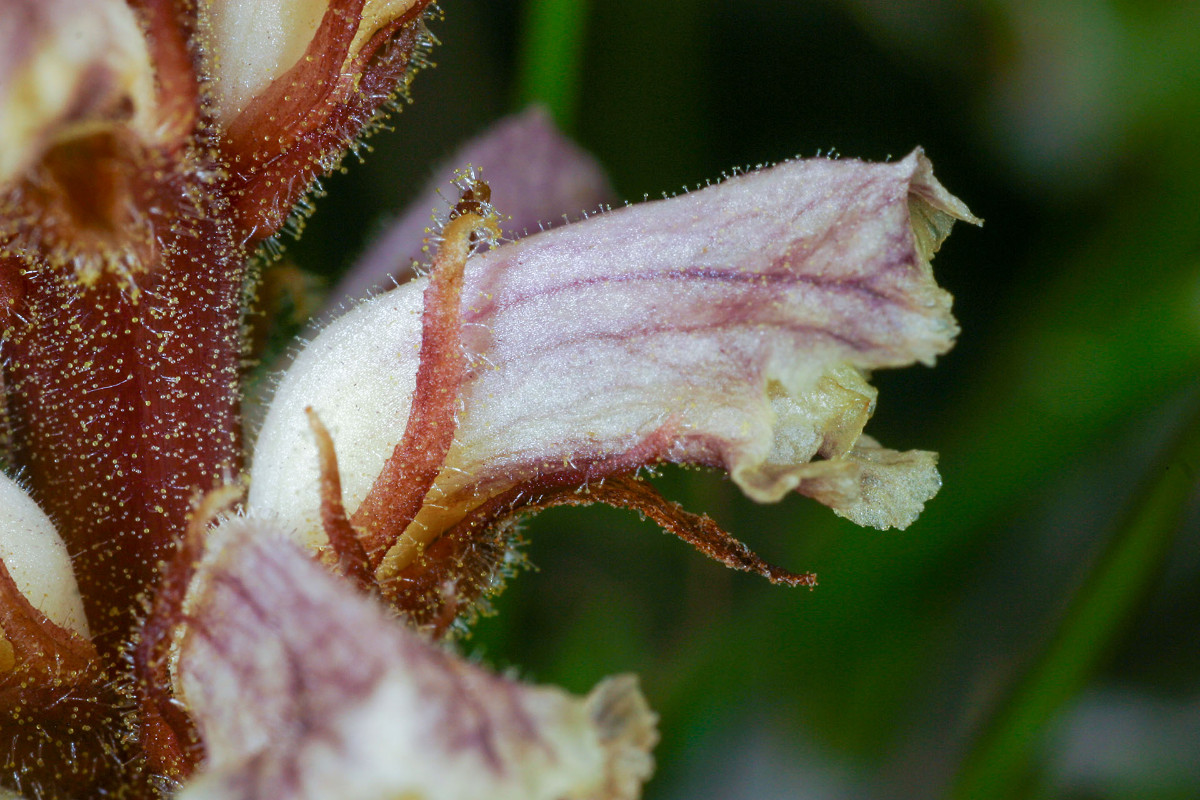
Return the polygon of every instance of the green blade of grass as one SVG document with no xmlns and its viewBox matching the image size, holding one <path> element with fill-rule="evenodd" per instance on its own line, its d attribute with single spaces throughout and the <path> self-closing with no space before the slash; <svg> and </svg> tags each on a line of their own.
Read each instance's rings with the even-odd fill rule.
<svg viewBox="0 0 1200 800">
<path fill-rule="evenodd" d="M 1059 710 L 1084 686 L 1133 617 L 1158 576 L 1200 479 L 1200 406 L 1134 499 L 1123 521 L 1082 582 L 1041 653 L 1002 700 L 964 760 L 950 795 L 954 800 L 984 800 L 1016 796 L 1044 731 Z"/>
<path fill-rule="evenodd" d="M 578 108 L 580 76 L 588 8 L 587 0 L 528 0 L 524 5 L 521 30 L 522 39 L 518 57 L 516 100 L 519 108 L 534 102 L 548 107 L 561 129 L 572 132 Z"/>
</svg>

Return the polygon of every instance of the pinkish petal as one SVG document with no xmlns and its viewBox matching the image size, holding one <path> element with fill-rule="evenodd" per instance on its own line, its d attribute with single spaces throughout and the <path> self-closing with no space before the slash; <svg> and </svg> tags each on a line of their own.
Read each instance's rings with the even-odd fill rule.
<svg viewBox="0 0 1200 800">
<path fill-rule="evenodd" d="M 217 536 L 223 544 L 200 568 L 189 599 L 188 624 L 180 638 L 175 673 L 179 693 L 195 716 L 209 759 L 182 799 L 289 800 L 338 797 L 347 800 L 405 797 L 533 800 L 635 798 L 653 766 L 649 751 L 656 739 L 654 719 L 629 676 L 603 682 L 586 698 L 574 698 L 555 688 L 529 686 L 493 675 L 429 643 L 327 572 L 292 544 L 273 537 L 260 522 L 233 521 Z"/>
<path fill-rule="evenodd" d="M 492 188 L 492 204 L 506 215 L 501 225 L 506 236 L 514 239 L 561 221 L 564 214 L 574 217 L 613 201 L 615 194 L 595 159 L 557 131 L 546 111 L 537 106 L 494 123 L 488 130 L 463 145 L 432 173 L 436 177 L 379 239 L 374 242 L 329 297 L 335 303 L 366 296 L 373 289 L 390 288 L 397 279 L 409 276 L 412 262 L 428 262 L 431 256 L 422 250 L 431 228 L 437 228 L 457 198 L 445 196 L 443 181 L 456 169 L 473 168 Z"/>
<path fill-rule="evenodd" d="M 615 211 L 478 255 L 467 264 L 463 302 L 463 338 L 476 363 L 463 386 L 455 442 L 421 513 L 389 555 L 385 571 L 402 568 L 426 545 L 489 498 L 527 481 L 550 483 L 555 473 L 576 474 L 586 464 L 610 464 L 625 470 L 658 460 L 721 466 L 752 499 L 773 502 L 793 490 L 812 495 L 858 523 L 897 528 L 910 524 L 940 484 L 932 454 L 890 452 L 859 436 L 874 408 L 875 390 L 866 383 L 866 371 L 932 361 L 951 347 L 957 330 L 948 295 L 934 283 L 929 259 L 956 219 L 977 220 L 933 179 L 926 157 L 918 152 L 895 164 L 818 160 L 790 162 L 681 197 Z M 299 357 L 277 391 L 257 446 L 249 505 L 276 517 L 311 545 L 321 546 L 315 452 L 303 408 L 315 407 L 337 446 L 347 511 L 358 507 L 402 433 L 414 386 L 421 332 L 423 279 L 366 303 L 329 327 Z"/>
</svg>

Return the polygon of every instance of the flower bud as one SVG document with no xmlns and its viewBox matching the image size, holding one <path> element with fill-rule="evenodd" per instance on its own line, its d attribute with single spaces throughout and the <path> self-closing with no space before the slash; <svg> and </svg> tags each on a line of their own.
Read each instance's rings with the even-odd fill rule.
<svg viewBox="0 0 1200 800">
<path fill-rule="evenodd" d="M 359 11 L 354 10 L 356 3 L 341 0 L 278 0 L 250 3 L 233 0 L 207 0 L 203 5 L 209 75 L 217 119 L 227 125 L 269 86 L 303 61 L 315 59 L 327 43 L 317 36 L 327 15 L 353 20 L 354 28 L 345 39 L 349 47 L 340 52 L 334 75 L 352 73 L 351 64 L 367 42 L 383 25 L 403 15 L 416 4 L 416 0 L 366 0 Z M 326 24 L 326 32 L 345 23 Z M 309 87 L 316 94 L 320 87 Z"/>
<path fill-rule="evenodd" d="M 89 634 L 82 602 L 66 547 L 51 522 L 32 499 L 10 478 L 0 475 L 0 560 L 18 589 L 31 605 L 55 624 L 87 638 Z"/>
</svg>

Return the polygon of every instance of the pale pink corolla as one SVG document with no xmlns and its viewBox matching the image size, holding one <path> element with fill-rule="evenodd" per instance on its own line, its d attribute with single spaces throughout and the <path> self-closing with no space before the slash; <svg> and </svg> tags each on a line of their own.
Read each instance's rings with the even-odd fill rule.
<svg viewBox="0 0 1200 800">
<path fill-rule="evenodd" d="M 459 800 L 633 800 L 653 768 L 649 749 L 657 739 L 654 720 L 630 675 L 607 679 L 585 698 L 575 698 L 554 687 L 532 687 L 488 672 L 429 643 L 316 563 L 299 548 L 262 524 L 237 521 L 224 527 L 220 543 L 197 571 L 187 610 L 196 622 L 184 629 L 177 642 L 176 696 L 192 710 L 209 755 L 199 778 L 180 796 L 185 800 L 304 800 L 334 797 L 357 800 L 403 797 Z"/>
<path fill-rule="evenodd" d="M 940 485 L 933 452 L 892 452 L 861 433 L 876 404 L 867 376 L 874 369 L 932 362 L 951 347 L 957 330 L 949 295 L 935 284 L 929 262 L 955 219 L 978 221 L 933 178 L 929 163 L 919 151 L 891 165 L 824 159 L 789 162 L 667 201 L 620 209 L 475 255 L 466 263 L 458 332 L 469 363 L 458 391 L 452 443 L 416 517 L 388 542 L 386 556 L 372 565 L 379 580 L 408 580 L 406 573 L 440 537 L 487 526 L 522 508 L 566 501 L 548 496 L 663 461 L 722 467 L 749 497 L 769 503 L 795 491 L 814 497 L 859 524 L 883 528 L 909 526 Z M 304 409 L 313 408 L 333 437 L 346 511 L 353 516 L 399 445 L 419 381 L 426 280 L 420 278 L 364 304 L 332 324 L 307 346 L 281 381 L 257 443 L 249 501 L 250 513 L 272 519 L 313 549 L 325 547 L 316 451 Z"/>
</svg>

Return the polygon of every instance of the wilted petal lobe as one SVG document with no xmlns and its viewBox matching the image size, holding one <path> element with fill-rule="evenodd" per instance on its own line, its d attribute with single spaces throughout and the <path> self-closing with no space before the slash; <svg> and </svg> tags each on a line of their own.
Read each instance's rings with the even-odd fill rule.
<svg viewBox="0 0 1200 800">
<path fill-rule="evenodd" d="M 382 609 L 327 572 L 293 544 L 278 538 L 259 521 L 236 521 L 227 525 L 214 555 L 200 568 L 189 603 L 190 624 L 181 638 L 175 674 L 179 693 L 195 714 L 209 757 L 204 772 L 182 796 L 185 800 L 272 798 L 420 798 L 518 800 L 619 800 L 636 797 L 653 767 L 649 752 L 657 738 L 653 719 L 631 678 L 614 678 L 601 684 L 585 699 L 572 697 L 558 689 L 528 686 L 488 673 L 437 648 L 387 616 Z"/>
<path fill-rule="evenodd" d="M 771 502 L 794 490 L 814 496 L 858 523 L 897 528 L 908 525 L 940 485 L 932 453 L 888 451 L 860 435 L 876 401 L 867 371 L 932 361 L 951 347 L 957 331 L 949 295 L 934 282 L 929 260 L 955 219 L 976 220 L 933 179 L 928 162 L 919 151 L 894 164 L 818 160 L 790 162 L 681 197 L 614 211 L 475 256 L 467 264 L 463 302 L 463 339 L 475 361 L 462 389 L 455 441 L 422 512 L 389 554 L 389 569 L 402 569 L 426 545 L 487 499 L 525 484 L 536 486 L 587 463 L 629 464 L 622 454 L 637 454 L 638 463 L 666 461 L 723 467 L 752 499 Z M 404 430 L 420 348 L 423 279 L 366 303 L 329 327 L 300 355 L 278 390 L 257 446 L 250 501 L 254 510 L 274 515 L 311 544 L 321 545 L 315 452 L 302 409 L 313 405 L 337 442 L 347 509 L 357 508 Z"/>
</svg>

